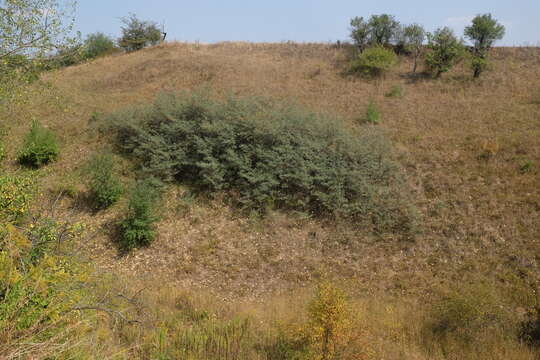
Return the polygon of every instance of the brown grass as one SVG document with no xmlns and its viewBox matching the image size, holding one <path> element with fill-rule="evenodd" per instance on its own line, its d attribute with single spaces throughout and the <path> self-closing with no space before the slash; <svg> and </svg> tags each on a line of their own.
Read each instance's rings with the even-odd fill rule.
<svg viewBox="0 0 540 360">
<path fill-rule="evenodd" d="M 476 82 L 463 64 L 438 80 L 410 76 L 411 62 L 406 58 L 383 79 L 369 80 L 343 76 L 347 52 L 324 44 L 275 44 L 221 43 L 213 45 L 169 43 L 135 53 L 108 57 L 45 75 L 55 88 L 15 115 L 9 132 L 20 140 L 32 115 L 60 134 L 63 145 L 61 161 L 49 167 L 44 183 L 51 189 L 68 175 L 81 180 L 75 172 L 95 149 L 101 148 L 105 140 L 93 130 L 89 120 L 94 112 L 106 113 L 128 105 L 150 102 L 159 91 L 192 90 L 209 87 L 219 95 L 261 95 L 294 101 L 318 111 L 342 115 L 347 126 L 354 127 L 372 98 L 383 115 L 381 126 L 394 143 L 406 177 L 415 190 L 415 201 L 423 216 L 422 231 L 413 242 L 403 242 L 397 238 L 377 239 L 367 234 L 351 233 L 347 228 L 277 213 L 264 220 L 241 217 L 218 200 L 198 200 L 182 206 L 183 186 L 172 187 L 167 194 L 158 238 L 151 247 L 120 258 L 109 236 L 110 225 L 121 211 L 122 204 L 96 215 L 80 208 L 77 216 L 94 227 L 97 235 L 82 248 L 101 269 L 153 282 L 212 292 L 221 298 L 265 304 L 255 311 L 263 316 L 277 302 L 276 293 L 286 294 L 309 285 L 324 273 L 340 277 L 351 294 L 370 304 L 363 317 L 372 349 L 366 358 L 414 359 L 511 359 L 533 359 L 531 353 L 516 342 L 489 348 L 491 353 L 446 355 L 437 350 L 427 355 L 420 343 L 418 329 L 405 329 L 411 315 L 407 303 L 423 304 L 437 298 L 441 290 L 463 283 L 486 281 L 495 284 L 502 295 L 511 298 L 512 310 L 533 305 L 540 275 L 540 171 L 540 51 L 535 48 L 494 49 L 492 69 Z M 388 98 L 383 95 L 396 85 L 402 85 L 405 95 L 400 98 Z M 66 209 L 78 204 L 67 198 L 62 201 Z M 16 150 L 19 140 L 7 144 L 11 154 Z M 125 176 L 130 174 L 129 164 L 122 164 Z M 533 164 L 527 171 L 519 171 L 525 163 Z M 385 299 L 384 305 L 377 305 L 376 298 Z"/>
</svg>

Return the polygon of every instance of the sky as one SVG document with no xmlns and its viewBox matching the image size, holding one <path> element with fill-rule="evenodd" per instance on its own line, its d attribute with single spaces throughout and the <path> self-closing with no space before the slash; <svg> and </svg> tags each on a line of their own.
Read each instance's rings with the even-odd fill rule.
<svg viewBox="0 0 540 360">
<path fill-rule="evenodd" d="M 424 0 L 389 0 L 385 1 L 339 0 L 156 0 L 79 0 L 75 27 L 84 35 L 99 31 L 116 38 L 120 34 L 121 18 L 133 12 L 141 19 L 154 21 L 160 25 L 164 24 L 168 40 L 208 43 L 224 41 L 280 42 L 284 41 L 311 42 L 332 42 L 348 39 L 350 18 L 357 16 L 369 17 L 373 14 L 389 13 L 403 24 L 421 23 L 429 32 L 445 25 L 453 28 L 460 37 L 464 29 L 476 14 L 490 13 L 506 27 L 506 36 L 498 45 L 512 46 L 529 45 L 540 45 L 540 0 L 454 0 L 448 1 Z"/>
</svg>

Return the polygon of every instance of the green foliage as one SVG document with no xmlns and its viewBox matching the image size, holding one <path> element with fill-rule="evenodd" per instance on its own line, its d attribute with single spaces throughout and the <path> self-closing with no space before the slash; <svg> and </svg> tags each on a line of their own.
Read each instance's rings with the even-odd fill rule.
<svg viewBox="0 0 540 360">
<path fill-rule="evenodd" d="M 121 19 L 125 26 L 122 29 L 122 36 L 118 41 L 120 47 L 129 52 L 140 50 L 150 45 L 156 45 L 162 40 L 162 35 L 156 24 L 152 22 L 144 21 L 139 20 L 134 14 L 129 15 L 131 16 Z"/>
<path fill-rule="evenodd" d="M 381 117 L 380 113 L 377 108 L 376 105 L 373 100 L 370 100 L 370 101 L 367 108 L 366 113 L 364 120 L 365 123 L 374 124 L 379 124 L 381 119 Z"/>
<path fill-rule="evenodd" d="M 29 207 L 29 203 L 35 191 L 35 180 L 33 174 L 28 174 L 24 175 L 0 175 L 0 222 L 13 222 L 15 223 L 21 220 L 27 215 Z"/>
<path fill-rule="evenodd" d="M 79 236 L 82 228 L 78 225 L 67 226 L 48 220 L 45 226 L 31 224 L 29 232 L 22 230 L 8 223 L 0 223 L 0 339 L 0 353 L 11 358 L 20 358 L 14 354 L 25 353 L 32 357 L 33 353 L 39 352 L 40 357 L 44 355 L 59 355 L 65 352 L 64 346 L 54 346 L 50 348 L 38 346 L 38 350 L 27 344 L 45 344 L 51 340 L 56 344 L 64 344 L 74 339 L 72 332 L 80 320 L 70 310 L 83 296 L 82 272 L 69 258 L 45 251 L 45 243 L 49 244 L 51 249 L 58 248 L 60 244 Z"/>
<path fill-rule="evenodd" d="M 93 34 L 88 35 L 84 43 L 84 57 L 87 59 L 93 59 L 101 56 L 108 55 L 114 53 L 117 49 L 115 44 L 113 40 L 109 37 L 102 33 L 98 32 Z"/>
<path fill-rule="evenodd" d="M 39 167 L 53 161 L 57 160 L 59 153 L 59 146 L 56 137 L 52 131 L 41 126 L 37 121 L 33 121 L 29 132 L 26 136 L 24 143 L 18 155 L 18 161 L 23 165 L 34 167 Z"/>
<path fill-rule="evenodd" d="M 391 41 L 396 37 L 399 29 L 399 22 L 391 15 L 384 14 L 380 15 L 372 15 L 368 22 L 362 17 L 356 17 L 351 20 L 351 37 L 357 46 L 362 50 L 367 46 L 389 46 Z"/>
<path fill-rule="evenodd" d="M 107 208 L 119 200 L 123 191 L 122 187 L 114 172 L 115 162 L 114 157 L 108 153 L 101 153 L 93 156 L 88 165 L 87 171 L 88 173 L 88 185 L 91 196 L 97 209 L 103 209 Z"/>
<path fill-rule="evenodd" d="M 386 93 L 385 92 L 385 97 L 393 98 L 397 97 L 398 98 L 403 96 L 404 94 L 404 90 L 402 86 L 400 85 L 396 85 L 392 87 L 391 90 Z"/>
<path fill-rule="evenodd" d="M 442 73 L 449 71 L 456 63 L 460 61 L 464 54 L 465 49 L 461 40 L 458 40 L 451 29 L 447 27 L 444 27 L 436 30 L 433 34 L 428 34 L 428 47 L 431 51 L 426 56 L 426 65 L 436 78 L 440 77 Z"/>
<path fill-rule="evenodd" d="M 505 34 L 505 27 L 492 18 L 492 14 L 486 14 L 482 15 L 477 15 L 473 20 L 471 25 L 465 28 L 465 36 L 474 43 L 473 56 L 471 63 L 475 79 L 476 77 L 477 79 L 486 68 L 488 64 L 487 58 L 488 52 L 495 42 L 503 38 Z"/>
<path fill-rule="evenodd" d="M 154 179 L 147 179 L 149 180 L 139 181 L 132 190 L 130 195 L 126 217 L 120 222 L 120 244 L 123 249 L 127 251 L 137 248 L 150 245 L 156 236 L 155 227 L 155 223 L 158 219 L 156 206 L 160 196 L 159 184 Z"/>
<path fill-rule="evenodd" d="M 48 58 L 45 64 L 47 70 L 51 70 L 58 69 L 79 64 L 85 60 L 84 51 L 83 45 L 79 43 L 77 44 L 71 44 L 67 46 L 60 48 L 55 55 Z"/>
<path fill-rule="evenodd" d="M 0 61 L 10 56 L 32 54 L 34 58 L 42 57 L 60 45 L 72 41 L 65 36 L 73 29 L 73 15 L 75 8 L 75 3 L 71 1 L 66 2 L 55 0 L 5 0 L 0 3 Z"/>
<path fill-rule="evenodd" d="M 358 58 L 352 63 L 351 72 L 365 74 L 363 75 L 376 77 L 382 75 L 393 67 L 397 61 L 397 56 L 393 51 L 380 46 L 376 46 L 367 49 L 360 54 Z"/>
<path fill-rule="evenodd" d="M 294 107 L 281 105 L 258 99 L 214 101 L 203 95 L 185 96 L 162 94 L 153 106 L 130 109 L 114 114 L 104 121 L 106 132 L 116 134 L 117 145 L 138 160 L 144 172 L 166 180 L 181 181 L 209 194 L 228 191 L 233 201 L 243 209 L 263 212 L 269 207 L 293 209 L 317 216 L 346 217 L 376 223 L 378 228 L 397 225 L 405 218 L 396 193 L 400 192 L 395 165 L 390 159 L 388 144 L 374 129 L 357 129 L 358 133 L 352 133 L 340 125 L 343 121 L 310 113 Z"/>
</svg>

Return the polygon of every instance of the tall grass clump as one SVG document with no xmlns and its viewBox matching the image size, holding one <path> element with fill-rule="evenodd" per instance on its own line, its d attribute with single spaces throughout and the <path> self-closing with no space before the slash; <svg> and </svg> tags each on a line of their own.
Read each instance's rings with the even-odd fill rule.
<svg viewBox="0 0 540 360">
<path fill-rule="evenodd" d="M 59 153 L 59 147 L 57 139 L 54 133 L 48 129 L 40 125 L 37 121 L 33 121 L 30 129 L 26 136 L 22 147 L 18 155 L 18 160 L 20 164 L 32 167 L 40 167 L 56 160 L 57 160 Z"/>
<path fill-rule="evenodd" d="M 379 124 L 381 120 L 381 115 L 374 101 L 370 99 L 363 122 L 371 124 Z"/>
<path fill-rule="evenodd" d="M 96 209 L 106 209 L 118 201 L 122 194 L 123 190 L 119 180 L 115 174 L 115 162 L 113 156 L 108 153 L 101 153 L 93 156 L 89 162 L 87 170 L 88 174 L 88 185 L 90 192 L 90 196 Z"/>
<path fill-rule="evenodd" d="M 503 298 L 490 287 L 482 284 L 475 285 L 465 285 L 457 291 L 451 292 L 432 307 L 424 327 L 423 338 L 427 343 L 438 344 L 444 352 L 450 353 L 457 348 L 463 348 L 480 344 L 485 345 L 509 340 L 515 341 L 517 334 L 516 317 L 509 311 Z"/>
<path fill-rule="evenodd" d="M 226 191 L 235 204 L 246 210 L 263 212 L 269 208 L 297 209 L 315 216 L 348 218 L 370 222 L 380 228 L 394 227 L 408 224 L 410 219 L 399 194 L 402 188 L 396 165 L 391 159 L 389 143 L 374 129 L 350 130 L 343 127 L 340 119 L 314 114 L 296 107 L 259 99 L 229 99 L 225 101 L 212 100 L 202 93 L 190 96 L 162 94 L 153 105 L 127 109 L 112 115 L 105 122 L 105 129 L 115 134 L 117 144 L 123 151 L 136 159 L 144 172 L 163 179 L 188 184 L 198 190 L 213 194 Z"/>
<path fill-rule="evenodd" d="M 156 206 L 160 195 L 160 191 L 159 186 L 154 179 L 146 179 L 148 180 L 138 181 L 131 191 L 126 216 L 120 223 L 120 246 L 125 251 L 129 251 L 133 249 L 150 245 L 156 236 L 155 223 L 158 219 Z"/>
</svg>

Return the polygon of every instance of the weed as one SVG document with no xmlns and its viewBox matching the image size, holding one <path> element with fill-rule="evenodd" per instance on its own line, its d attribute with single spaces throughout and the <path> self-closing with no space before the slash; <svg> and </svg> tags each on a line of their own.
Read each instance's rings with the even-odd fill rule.
<svg viewBox="0 0 540 360">
<path fill-rule="evenodd" d="M 375 124 L 375 125 L 380 123 L 381 119 L 381 115 L 376 106 L 373 100 L 371 100 L 368 105 L 365 116 L 363 120 L 364 123 Z"/>
<path fill-rule="evenodd" d="M 156 235 L 154 223 L 158 220 L 156 205 L 160 195 L 159 185 L 152 179 L 148 179 L 137 182 L 130 195 L 126 217 L 120 223 L 121 236 L 120 240 L 122 248 L 127 251 L 137 248 L 150 245 Z"/>
<path fill-rule="evenodd" d="M 93 156 L 89 163 L 87 168 L 89 179 L 88 186 L 90 190 L 91 197 L 94 202 L 96 209 L 106 209 L 118 201 L 122 194 L 123 190 L 121 185 L 114 172 L 114 166 L 115 162 L 113 156 L 108 153 L 101 153 Z"/>
<path fill-rule="evenodd" d="M 18 158 L 19 163 L 32 167 L 39 167 L 57 159 L 59 154 L 59 146 L 56 137 L 53 132 L 41 126 L 37 121 L 33 121 L 29 132 L 26 136 L 22 149 L 19 151 Z"/>
<path fill-rule="evenodd" d="M 533 168 L 533 162 L 531 161 L 524 161 L 520 166 L 519 170 L 521 174 L 525 174 L 531 172 Z"/>
<path fill-rule="evenodd" d="M 404 90 L 402 86 L 400 85 L 394 85 L 391 90 L 385 94 L 385 97 L 394 98 L 399 98 L 403 97 L 404 93 Z"/>
</svg>

